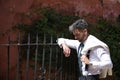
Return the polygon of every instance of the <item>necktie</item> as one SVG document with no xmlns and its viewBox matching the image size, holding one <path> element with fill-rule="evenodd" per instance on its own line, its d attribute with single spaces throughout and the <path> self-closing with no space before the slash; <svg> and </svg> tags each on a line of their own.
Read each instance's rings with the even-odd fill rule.
<svg viewBox="0 0 120 80">
<path fill-rule="evenodd" d="M 82 74 L 82 68 L 81 70 L 82 66 L 82 63 L 80 59 L 81 55 L 81 52 L 84 46 L 84 45 L 85 44 L 81 43 L 78 48 L 78 61 L 80 73 L 81 76 Z"/>
<path fill-rule="evenodd" d="M 89 55 L 91 50 L 88 50 L 87 55 L 86 55 L 89 60 Z M 88 71 L 88 65 L 86 63 L 85 67 L 85 71 Z"/>
</svg>

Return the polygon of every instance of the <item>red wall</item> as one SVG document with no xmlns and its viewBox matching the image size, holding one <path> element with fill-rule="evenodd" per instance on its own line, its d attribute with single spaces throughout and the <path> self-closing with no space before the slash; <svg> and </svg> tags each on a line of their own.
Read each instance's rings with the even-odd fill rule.
<svg viewBox="0 0 120 80">
<path fill-rule="evenodd" d="M 35 8 L 42 7 L 51 6 L 57 10 L 61 9 L 64 13 L 75 13 L 75 15 L 82 16 L 89 14 L 91 15 L 86 18 L 90 21 L 96 22 L 95 21 L 98 16 L 103 16 L 105 18 L 115 20 L 118 16 L 120 13 L 120 2 L 117 1 L 119 0 L 103 0 L 103 4 L 100 3 L 100 0 L 0 0 L 0 43 L 6 43 L 7 41 L 7 36 L 12 34 L 11 41 L 15 41 L 16 40 L 17 32 L 12 31 L 12 26 L 17 23 L 22 22 L 28 23 L 28 25 L 31 21 L 28 19 L 20 16 L 24 14 L 28 15 L 30 11 L 33 7 Z M 1 47 L 0 45 L 0 79 L 4 80 L 5 78 L 7 66 L 7 48 L 5 47 Z M 16 47 L 11 47 L 10 52 L 10 64 L 11 76 L 10 74 L 11 79 L 9 80 L 14 80 L 15 72 L 15 66 L 17 59 L 17 52 Z"/>
</svg>

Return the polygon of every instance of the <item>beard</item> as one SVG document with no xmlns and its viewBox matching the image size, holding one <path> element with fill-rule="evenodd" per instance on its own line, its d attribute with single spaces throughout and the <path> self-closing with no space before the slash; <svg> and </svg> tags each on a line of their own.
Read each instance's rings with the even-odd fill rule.
<svg viewBox="0 0 120 80">
<path fill-rule="evenodd" d="M 87 35 L 83 34 L 81 37 L 80 36 L 78 40 L 81 42 L 84 42 L 86 39 Z"/>
</svg>

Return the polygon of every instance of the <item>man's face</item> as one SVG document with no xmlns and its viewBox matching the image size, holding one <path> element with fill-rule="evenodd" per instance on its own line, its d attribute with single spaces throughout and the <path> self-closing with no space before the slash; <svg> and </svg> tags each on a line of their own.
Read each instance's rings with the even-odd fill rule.
<svg viewBox="0 0 120 80">
<path fill-rule="evenodd" d="M 85 38 L 86 34 L 85 36 L 86 29 L 82 30 L 74 29 L 73 32 L 73 34 L 76 40 L 80 40 L 78 41 L 83 42 Z"/>
</svg>

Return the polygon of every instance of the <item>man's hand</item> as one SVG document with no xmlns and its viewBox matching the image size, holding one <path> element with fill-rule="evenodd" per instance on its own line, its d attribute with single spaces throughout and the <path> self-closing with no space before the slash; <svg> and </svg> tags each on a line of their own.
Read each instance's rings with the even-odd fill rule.
<svg viewBox="0 0 120 80">
<path fill-rule="evenodd" d="M 69 57 L 70 55 L 71 50 L 70 49 L 67 45 L 63 44 L 62 43 L 63 50 L 63 54 L 64 52 L 65 57 Z"/>
<path fill-rule="evenodd" d="M 90 64 L 90 62 L 88 58 L 87 59 L 86 55 L 82 55 L 80 60 L 86 64 Z"/>
</svg>

